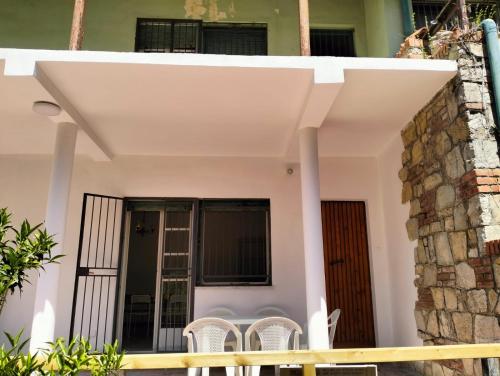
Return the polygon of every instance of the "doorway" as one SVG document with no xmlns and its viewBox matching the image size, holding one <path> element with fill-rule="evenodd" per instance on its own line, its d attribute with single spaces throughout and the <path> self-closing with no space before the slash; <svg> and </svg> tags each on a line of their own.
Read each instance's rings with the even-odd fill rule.
<svg viewBox="0 0 500 376">
<path fill-rule="evenodd" d="M 340 308 L 342 312 L 338 322 L 334 343 L 334 348 L 352 348 L 375 347 L 375 340 L 369 254 L 365 203 L 361 201 L 322 201 L 322 216 L 325 274 L 328 312 L 332 312 L 335 308 Z"/>
<path fill-rule="evenodd" d="M 124 350 L 131 352 L 186 352 L 186 340 L 182 335 L 182 331 L 191 318 L 192 280 L 191 276 L 192 252 L 193 202 L 163 201 L 127 201 L 122 287 L 120 298 L 121 315 L 119 327 L 119 335 Z"/>
</svg>

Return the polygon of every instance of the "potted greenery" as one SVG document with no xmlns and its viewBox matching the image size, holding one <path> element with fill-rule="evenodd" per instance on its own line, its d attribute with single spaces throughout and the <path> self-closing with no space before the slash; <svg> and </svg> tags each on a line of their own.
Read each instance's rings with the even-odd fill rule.
<svg viewBox="0 0 500 376">
<path fill-rule="evenodd" d="M 45 265 L 52 263 L 56 263 L 62 255 L 52 256 L 51 252 L 56 244 L 52 235 L 49 235 L 46 230 L 41 228 L 42 223 L 32 227 L 28 221 L 25 219 L 17 230 L 11 223 L 11 215 L 6 208 L 0 208 L 0 315 L 4 306 L 6 297 L 9 292 L 13 293 L 17 290 L 21 292 L 25 284 L 30 282 L 28 272 L 34 270 L 43 270 Z"/>
</svg>

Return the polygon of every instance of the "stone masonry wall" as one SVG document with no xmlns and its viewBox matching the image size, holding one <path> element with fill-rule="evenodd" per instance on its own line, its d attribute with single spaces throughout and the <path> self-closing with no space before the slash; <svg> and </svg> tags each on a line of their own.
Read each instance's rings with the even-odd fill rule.
<svg viewBox="0 0 500 376">
<path fill-rule="evenodd" d="M 403 168 L 398 172 L 403 183 L 402 202 L 411 204 L 407 227 L 409 239 L 419 241 L 415 251 L 415 285 L 418 291 L 415 314 L 419 335 L 427 345 L 492 342 L 500 342 L 500 165 L 494 117 L 492 113 L 488 78 L 482 45 L 478 43 L 462 43 L 452 49 L 459 64 L 459 74 L 440 91 L 415 117 L 401 133 L 405 148 L 402 157 Z M 424 375 L 482 375 L 480 360 L 457 360 L 442 362 L 425 362 L 423 368 Z"/>
</svg>

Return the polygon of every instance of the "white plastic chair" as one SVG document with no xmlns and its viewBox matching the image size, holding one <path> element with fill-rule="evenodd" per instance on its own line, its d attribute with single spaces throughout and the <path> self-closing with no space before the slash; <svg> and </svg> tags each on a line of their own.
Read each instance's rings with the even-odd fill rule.
<svg viewBox="0 0 500 376">
<path fill-rule="evenodd" d="M 235 325 L 225 320 L 218 318 L 202 318 L 192 322 L 184 329 L 183 334 L 187 339 L 188 352 L 192 353 L 197 352 L 209 353 L 216 352 L 224 352 L 226 339 L 228 333 L 232 332 L 236 338 L 236 351 L 242 351 L 242 338 L 241 333 Z M 226 372 L 227 376 L 233 376 L 235 375 L 235 367 L 226 367 Z M 188 376 L 195 376 L 197 373 L 197 368 L 188 368 Z M 202 368 L 202 376 L 209 376 L 209 368 Z M 240 376 L 240 369 L 237 367 L 236 375 Z"/>
<path fill-rule="evenodd" d="M 282 309 L 278 307 L 274 306 L 266 306 L 259 308 L 256 312 L 256 314 L 260 316 L 277 317 L 284 317 L 289 318 L 289 315 Z"/>
<path fill-rule="evenodd" d="M 206 317 L 214 317 L 218 318 L 236 316 L 236 312 L 229 308 L 221 306 L 217 307 L 215 307 L 211 309 L 211 310 L 207 312 Z M 234 337 L 226 341 L 226 346 L 232 349 L 232 351 L 237 351 L 237 345 L 236 340 Z M 241 328 L 239 325 L 235 325 L 238 329 L 241 333 Z M 231 335 L 230 333 L 227 334 Z"/>
<path fill-rule="evenodd" d="M 248 328 L 245 334 L 245 351 L 257 351 L 259 348 L 252 348 L 251 336 L 255 333 L 259 339 L 261 351 L 284 351 L 289 350 L 289 344 L 292 333 L 294 334 L 292 347 L 295 351 L 299 349 L 299 335 L 302 334 L 302 329 L 296 322 L 284 317 L 269 317 L 257 321 Z M 260 372 L 260 366 L 252 366 L 246 368 L 246 375 L 251 376 L 258 376 Z M 275 366 L 275 374 L 279 376 L 279 366 Z"/>
<path fill-rule="evenodd" d="M 337 323 L 340 315 L 341 314 L 341 310 L 339 309 L 335 309 L 330 315 L 328 318 L 329 338 L 329 345 L 330 349 L 333 349 L 333 343 L 335 335 Z"/>
</svg>

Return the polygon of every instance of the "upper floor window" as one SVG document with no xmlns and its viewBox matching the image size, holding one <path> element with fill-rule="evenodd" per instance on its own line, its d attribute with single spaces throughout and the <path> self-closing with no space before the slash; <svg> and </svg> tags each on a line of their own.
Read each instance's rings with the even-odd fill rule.
<svg viewBox="0 0 500 376">
<path fill-rule="evenodd" d="M 318 29 L 310 29 L 311 56 L 330 56 L 351 57 L 355 57 L 354 36 L 353 30 Z"/>
<path fill-rule="evenodd" d="M 270 211 L 269 200 L 200 200 L 198 279 L 198 285 L 271 285 L 270 247 Z"/>
<path fill-rule="evenodd" d="M 195 20 L 138 19 L 137 23 L 135 47 L 135 52 L 180 53 L 197 53 L 239 55 L 267 55 L 267 26 L 262 24 L 239 24 L 205 23 Z"/>
</svg>

